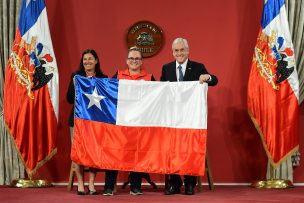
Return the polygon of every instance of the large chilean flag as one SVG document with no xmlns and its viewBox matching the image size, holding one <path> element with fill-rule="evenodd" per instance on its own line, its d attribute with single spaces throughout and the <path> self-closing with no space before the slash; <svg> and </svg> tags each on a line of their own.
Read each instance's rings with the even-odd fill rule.
<svg viewBox="0 0 304 203">
<path fill-rule="evenodd" d="M 56 141 L 58 113 L 58 72 L 49 29 L 46 8 L 44 0 L 23 0 L 19 22 L 9 60 L 6 69 L 5 76 L 4 99 L 4 117 L 5 123 L 14 141 L 18 152 L 25 166 L 27 172 L 30 177 L 48 160 L 56 153 Z"/>
<path fill-rule="evenodd" d="M 299 143 L 298 133 L 299 89 L 299 84 L 294 55 L 294 51 L 289 30 L 284 0 L 266 0 L 265 2 L 261 27 L 255 48 L 248 85 L 248 112 L 258 131 L 262 139 L 264 147 L 269 158 L 274 166 L 280 164 L 284 159 L 292 154 L 298 149 Z"/>
<path fill-rule="evenodd" d="M 72 160 L 79 164 L 98 168 L 145 172 L 196 175 L 204 175 L 207 128 L 207 92 L 208 86 L 197 81 L 191 82 L 159 82 L 90 78 L 75 76 L 76 97 L 75 102 L 75 116 L 74 137 L 71 155 Z"/>
</svg>

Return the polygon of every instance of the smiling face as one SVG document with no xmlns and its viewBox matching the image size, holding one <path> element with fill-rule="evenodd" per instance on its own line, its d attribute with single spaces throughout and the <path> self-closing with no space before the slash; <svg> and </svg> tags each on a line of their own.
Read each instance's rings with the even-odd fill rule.
<svg viewBox="0 0 304 203">
<path fill-rule="evenodd" d="M 188 46 L 187 48 L 184 44 L 185 43 L 179 42 L 175 43 L 172 46 L 173 51 L 173 55 L 177 62 L 180 64 L 184 63 L 188 58 L 189 52 Z"/>
<path fill-rule="evenodd" d="M 91 53 L 87 53 L 83 55 L 83 57 L 82 62 L 85 69 L 85 72 L 95 72 L 95 67 L 98 61 Z"/>
<path fill-rule="evenodd" d="M 135 50 L 133 50 L 129 52 L 128 57 L 126 61 L 127 64 L 130 72 L 140 72 L 140 70 L 142 63 L 142 57 L 140 52 Z"/>
</svg>

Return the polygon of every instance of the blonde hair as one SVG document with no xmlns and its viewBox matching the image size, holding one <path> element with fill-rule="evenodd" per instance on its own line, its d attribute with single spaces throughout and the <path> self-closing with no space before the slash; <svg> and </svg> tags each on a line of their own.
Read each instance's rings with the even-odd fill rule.
<svg viewBox="0 0 304 203">
<path fill-rule="evenodd" d="M 136 51 L 140 53 L 141 58 L 142 58 L 142 54 L 141 49 L 135 46 L 131 47 L 128 49 L 128 55 L 129 57 L 129 53 L 132 51 Z"/>
</svg>

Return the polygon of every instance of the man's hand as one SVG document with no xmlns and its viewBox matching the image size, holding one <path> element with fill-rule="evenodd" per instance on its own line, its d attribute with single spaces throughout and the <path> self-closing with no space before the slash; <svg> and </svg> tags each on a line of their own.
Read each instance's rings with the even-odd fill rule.
<svg viewBox="0 0 304 203">
<path fill-rule="evenodd" d="M 199 81 L 202 85 L 203 83 L 211 80 L 211 76 L 208 74 L 202 74 L 201 76 L 200 74 Z"/>
</svg>

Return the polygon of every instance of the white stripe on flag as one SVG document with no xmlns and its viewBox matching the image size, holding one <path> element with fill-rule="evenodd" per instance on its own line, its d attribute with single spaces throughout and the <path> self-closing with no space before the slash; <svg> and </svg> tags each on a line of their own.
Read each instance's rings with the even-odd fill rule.
<svg viewBox="0 0 304 203">
<path fill-rule="evenodd" d="M 158 82 L 142 81 L 120 80 L 119 83 L 118 93 L 117 112 L 116 124 L 124 126 L 168 127 L 177 128 L 202 129 L 207 129 L 207 100 L 208 84 L 201 84 L 197 81 L 187 82 Z"/>
</svg>

